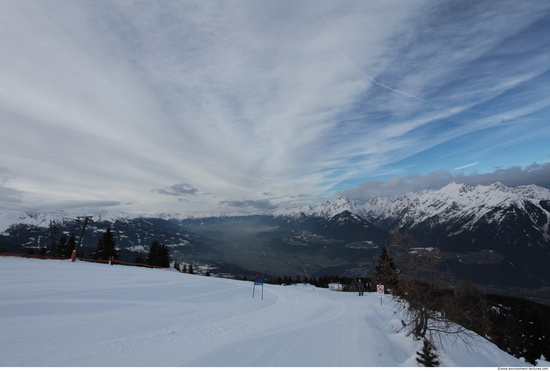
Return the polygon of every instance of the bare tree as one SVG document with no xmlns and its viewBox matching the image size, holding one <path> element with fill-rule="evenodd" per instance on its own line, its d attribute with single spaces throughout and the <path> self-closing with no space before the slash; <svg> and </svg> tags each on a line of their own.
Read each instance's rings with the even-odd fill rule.
<svg viewBox="0 0 550 371">
<path fill-rule="evenodd" d="M 409 329 L 415 337 L 425 339 L 435 346 L 435 341 L 440 339 L 446 334 L 453 334 L 468 343 L 473 339 L 472 335 L 468 330 L 472 330 L 483 336 L 487 334 L 489 330 L 488 308 L 483 295 L 470 284 L 464 284 L 453 288 L 449 280 L 441 269 L 442 253 L 438 248 L 415 249 L 414 237 L 394 231 L 392 241 L 392 245 L 400 250 L 400 254 L 396 255 L 395 261 L 399 271 L 398 283 L 394 293 L 400 309 L 404 315 L 404 327 Z"/>
</svg>

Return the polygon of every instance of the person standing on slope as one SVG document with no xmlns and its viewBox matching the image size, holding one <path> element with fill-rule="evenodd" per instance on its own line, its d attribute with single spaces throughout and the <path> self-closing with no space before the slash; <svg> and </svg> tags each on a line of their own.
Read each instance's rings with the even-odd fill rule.
<svg viewBox="0 0 550 371">
<path fill-rule="evenodd" d="M 357 295 L 361 296 L 365 296 L 363 295 L 364 293 L 364 285 L 360 278 L 357 285 L 357 286 L 359 294 Z"/>
</svg>

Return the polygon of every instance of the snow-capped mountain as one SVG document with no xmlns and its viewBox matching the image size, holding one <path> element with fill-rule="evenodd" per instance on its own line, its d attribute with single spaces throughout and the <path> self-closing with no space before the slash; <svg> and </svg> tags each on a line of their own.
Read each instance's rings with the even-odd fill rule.
<svg viewBox="0 0 550 371">
<path fill-rule="evenodd" d="M 507 287 L 536 288 L 550 298 L 550 276 L 548 268 L 550 262 L 550 190 L 533 185 L 514 187 L 507 187 L 499 183 L 486 186 L 470 186 L 462 184 L 451 183 L 438 190 L 424 190 L 391 197 L 375 197 L 361 205 L 342 197 L 334 201 L 310 207 L 287 211 L 286 216 L 291 219 L 341 215 L 346 212 L 388 231 L 406 232 L 413 236 L 418 247 L 437 247 L 443 251 L 447 267 L 458 279 L 467 278 L 475 282 L 494 286 Z"/>
<path fill-rule="evenodd" d="M 320 204 L 307 206 L 303 206 L 299 208 L 282 210 L 279 210 L 274 213 L 275 216 L 282 216 L 294 219 L 298 219 L 306 217 L 317 217 L 329 219 L 344 212 L 350 212 L 357 215 L 357 205 L 347 197 L 342 196 L 333 201 L 327 201 Z"/>
<path fill-rule="evenodd" d="M 306 217 L 319 217 L 330 219 L 344 212 L 348 212 L 389 230 L 412 231 L 438 229 L 445 237 L 454 236 L 464 232 L 478 229 L 482 225 L 491 225 L 504 230 L 507 222 L 515 223 L 527 237 L 538 239 L 542 242 L 550 240 L 549 226 L 550 218 L 550 190 L 533 185 L 511 188 L 499 183 L 486 186 L 470 186 L 453 182 L 438 190 L 424 190 L 391 197 L 374 197 L 361 206 L 343 196 L 331 202 L 278 212 L 277 216 L 285 216 L 291 219 L 298 219 Z"/>
<path fill-rule="evenodd" d="M 78 216 L 92 216 L 95 221 L 108 221 L 113 222 L 117 220 L 127 220 L 145 216 L 114 210 L 74 210 L 70 213 L 64 210 L 42 211 L 34 211 L 30 210 L 25 212 L 13 211 L 0 212 L 0 234 L 12 226 L 20 224 L 48 228 L 50 221 L 61 223 L 77 220 Z"/>
<path fill-rule="evenodd" d="M 401 230 L 409 230 L 431 228 L 444 225 L 448 235 L 455 235 L 467 230 L 475 229 L 480 223 L 499 225 L 510 219 L 527 219 L 532 223 L 524 232 L 549 241 L 548 224 L 550 217 L 550 209 L 547 204 L 550 199 L 550 190 L 533 185 L 511 188 L 498 183 L 487 186 L 469 186 L 462 184 L 451 183 L 439 190 L 427 190 L 409 193 L 394 197 L 374 197 L 361 207 L 360 214 L 370 220 L 389 228 L 397 228 Z"/>
<path fill-rule="evenodd" d="M 374 197 L 362 206 L 343 196 L 333 201 L 286 211 L 279 211 L 278 215 L 293 219 L 312 217 L 319 217 L 330 219 L 345 212 L 352 214 L 386 229 L 413 232 L 425 231 L 425 235 L 432 235 L 434 230 L 438 230 L 438 237 L 452 237 L 468 231 L 474 231 L 489 224 L 502 233 L 508 234 L 520 232 L 527 238 L 537 239 L 541 243 L 550 241 L 549 223 L 550 219 L 550 190 L 533 185 L 514 187 L 507 187 L 499 182 L 488 186 L 470 186 L 453 182 L 438 190 L 424 190 L 391 197 Z M 522 229 L 506 230 L 511 224 Z M 418 238 L 425 239 L 420 233 Z"/>
<path fill-rule="evenodd" d="M 550 236 L 549 232 L 550 210 L 550 190 L 535 186 L 526 186 L 511 188 L 498 183 L 487 186 L 469 186 L 452 183 L 439 190 L 415 192 L 391 198 L 381 197 L 374 198 L 362 206 L 362 215 L 376 224 L 389 229 L 412 234 L 420 246 L 437 246 L 445 252 L 455 270 L 480 282 L 492 284 L 538 287 L 550 284 L 550 275 L 547 268 L 550 263 Z"/>
</svg>

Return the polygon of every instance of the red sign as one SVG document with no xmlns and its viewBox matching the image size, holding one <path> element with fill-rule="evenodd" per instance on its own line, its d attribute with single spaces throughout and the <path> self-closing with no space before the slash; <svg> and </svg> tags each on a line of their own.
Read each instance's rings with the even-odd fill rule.
<svg viewBox="0 0 550 371">
<path fill-rule="evenodd" d="M 377 284 L 377 291 L 380 295 L 384 294 L 384 285 L 379 284 L 378 286 Z"/>
</svg>

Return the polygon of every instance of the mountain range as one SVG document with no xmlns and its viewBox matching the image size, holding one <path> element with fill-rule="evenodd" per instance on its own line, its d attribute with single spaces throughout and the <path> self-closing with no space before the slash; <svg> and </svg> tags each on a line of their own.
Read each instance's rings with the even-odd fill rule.
<svg viewBox="0 0 550 371">
<path fill-rule="evenodd" d="M 145 256 L 152 241 L 157 240 L 170 246 L 172 259 L 188 263 L 215 274 L 252 275 L 258 272 L 274 277 L 285 275 L 312 277 L 336 275 L 351 276 L 372 276 L 382 246 L 392 247 L 392 233 L 408 233 L 416 243 L 409 253 L 440 249 L 443 259 L 443 267 L 455 281 L 467 279 L 494 292 L 512 294 L 544 301 L 550 300 L 550 190 L 532 185 L 511 188 L 497 183 L 485 187 L 451 183 L 438 190 L 425 190 L 392 197 L 374 197 L 364 204 L 358 204 L 345 197 L 315 205 L 294 209 L 278 210 L 269 215 L 251 215 L 193 218 L 164 214 L 138 216 L 116 212 L 93 212 L 94 220 L 86 230 L 81 254 L 91 254 L 102 233 L 109 227 L 115 235 L 122 259 L 132 261 L 140 254 Z M 14 252 L 23 252 L 49 245 L 49 220 L 58 222 L 58 233 L 80 235 L 81 224 L 67 213 L 7 212 L 0 215 L 0 250 Z"/>
</svg>

